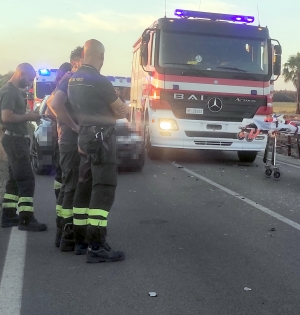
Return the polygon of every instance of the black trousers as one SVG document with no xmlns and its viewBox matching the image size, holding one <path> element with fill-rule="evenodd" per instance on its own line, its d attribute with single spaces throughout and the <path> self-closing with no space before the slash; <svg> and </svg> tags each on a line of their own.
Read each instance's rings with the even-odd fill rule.
<svg viewBox="0 0 300 315">
<path fill-rule="evenodd" d="M 62 182 L 63 186 L 59 195 L 57 205 L 61 206 L 60 211 L 60 216 L 63 222 L 68 223 L 72 223 L 73 215 L 73 201 L 77 185 L 78 179 L 80 159 L 80 156 L 78 152 L 78 148 L 77 144 L 59 144 L 60 154 L 60 165 L 62 172 Z"/>
<path fill-rule="evenodd" d="M 35 188 L 35 180 L 30 161 L 29 138 L 23 137 L 18 137 L 4 134 L 2 140 L 2 146 L 7 155 L 8 161 L 8 170 L 9 176 L 6 184 L 4 198 L 2 205 L 3 213 L 7 213 L 8 216 L 15 215 L 17 209 L 19 209 L 20 219 L 25 224 L 30 220 L 33 215 L 34 208 L 33 207 L 33 199 Z"/>
<path fill-rule="evenodd" d="M 90 244 L 96 243 L 101 244 L 105 241 L 108 215 L 114 201 L 117 182 L 116 140 L 115 135 L 111 135 L 107 142 L 109 149 L 108 157 L 106 162 L 97 164 L 91 162 L 90 152 L 89 148 L 92 146 L 95 139 L 95 134 L 91 132 L 79 133 L 78 143 L 81 150 L 85 153 L 81 158 L 79 179 L 74 200 L 74 206 L 73 210 L 74 216 L 73 222 L 75 241 L 79 243 L 84 242 Z"/>
</svg>

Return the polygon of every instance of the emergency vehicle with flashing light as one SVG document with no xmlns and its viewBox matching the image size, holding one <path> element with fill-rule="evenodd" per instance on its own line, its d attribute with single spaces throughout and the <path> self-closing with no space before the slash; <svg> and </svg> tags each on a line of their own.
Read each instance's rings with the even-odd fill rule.
<svg viewBox="0 0 300 315">
<path fill-rule="evenodd" d="M 272 98 L 274 78 L 279 78 L 281 67 L 281 47 L 278 41 L 270 38 L 268 27 L 253 26 L 254 17 L 250 16 L 191 11 L 178 9 L 174 11 L 177 18 L 160 18 L 142 33 L 141 38 L 134 44 L 131 83 L 131 121 L 137 125 L 144 137 L 146 151 L 151 159 L 159 159 L 162 155 L 164 148 L 200 149 L 236 151 L 241 162 L 254 162 L 258 152 L 265 149 L 267 137 L 259 134 L 252 142 L 237 137 L 240 126 L 251 122 L 253 118 L 261 120 L 272 113 Z"/>
<path fill-rule="evenodd" d="M 45 69 L 38 69 L 36 72 L 36 76 L 34 80 L 32 89 L 34 102 L 34 106 L 35 108 L 39 106 L 46 95 L 50 95 L 53 91 L 55 88 L 55 82 L 58 69 L 49 69 L 43 68 Z"/>
</svg>

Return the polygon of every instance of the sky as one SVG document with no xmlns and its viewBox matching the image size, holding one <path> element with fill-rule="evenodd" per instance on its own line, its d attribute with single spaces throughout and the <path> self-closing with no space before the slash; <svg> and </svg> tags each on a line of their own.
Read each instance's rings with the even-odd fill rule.
<svg viewBox="0 0 300 315">
<path fill-rule="evenodd" d="M 299 20 L 300 0 L 264 0 L 260 1 L 244 0 L 165 0 L 144 0 L 24 0 L 0 0 L 0 14 L 1 18 L 0 31 L 0 74 L 4 74 L 15 69 L 17 65 L 23 62 L 30 62 L 36 69 L 43 68 L 57 68 L 64 62 L 69 60 L 70 52 L 78 46 L 83 46 L 85 41 L 92 38 L 100 40 L 104 45 L 106 50 L 104 66 L 100 72 L 104 75 L 131 76 L 132 46 L 140 37 L 144 29 L 151 25 L 156 20 L 165 15 L 173 19 L 175 8 L 200 11 L 251 15 L 255 16 L 255 25 L 268 26 L 271 38 L 279 40 L 283 50 L 282 63 L 286 62 L 290 56 L 300 52 L 300 25 Z M 275 83 L 275 90 L 287 89 L 294 90 L 293 85 L 284 83 L 283 79 L 279 78 Z"/>
</svg>

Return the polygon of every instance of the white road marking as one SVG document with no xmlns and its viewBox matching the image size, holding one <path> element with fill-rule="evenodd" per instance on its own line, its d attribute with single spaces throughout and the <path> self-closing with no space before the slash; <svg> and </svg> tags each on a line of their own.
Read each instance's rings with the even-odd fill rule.
<svg viewBox="0 0 300 315">
<path fill-rule="evenodd" d="M 261 205 L 245 197 L 240 195 L 237 193 L 221 185 L 216 183 L 211 180 L 196 173 L 174 162 L 172 164 L 177 167 L 178 167 L 182 170 L 200 179 L 221 190 L 246 203 L 267 214 L 291 226 L 300 231 L 300 224 L 297 223 Z"/>
<path fill-rule="evenodd" d="M 21 310 L 22 295 L 23 285 L 23 278 L 24 272 L 25 260 L 27 237 L 27 232 L 19 231 L 17 227 L 13 227 L 11 231 L 7 252 L 0 285 L 0 315 L 16 315 L 20 314 Z"/>
</svg>

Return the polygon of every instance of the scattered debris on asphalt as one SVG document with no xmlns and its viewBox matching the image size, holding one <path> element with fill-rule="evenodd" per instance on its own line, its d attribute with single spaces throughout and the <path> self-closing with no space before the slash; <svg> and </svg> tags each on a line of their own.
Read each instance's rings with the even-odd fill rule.
<svg viewBox="0 0 300 315">
<path fill-rule="evenodd" d="M 149 296 L 152 297 L 157 297 L 157 296 L 156 292 L 149 292 Z"/>
<path fill-rule="evenodd" d="M 276 231 L 276 228 L 272 227 L 269 231 Z"/>
<path fill-rule="evenodd" d="M 248 287 L 245 287 L 244 290 L 247 291 L 251 291 L 252 289 Z"/>
</svg>

